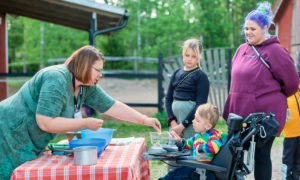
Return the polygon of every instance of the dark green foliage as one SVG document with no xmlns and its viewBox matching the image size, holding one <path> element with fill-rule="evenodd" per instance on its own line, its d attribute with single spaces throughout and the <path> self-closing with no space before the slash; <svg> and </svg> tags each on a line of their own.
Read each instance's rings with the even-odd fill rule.
<svg viewBox="0 0 300 180">
<path fill-rule="evenodd" d="M 153 117 L 157 118 L 160 122 L 162 127 L 163 128 L 167 128 L 168 126 L 167 125 L 168 117 L 166 111 L 162 111 L 164 112 L 159 112 L 153 115 Z"/>
<path fill-rule="evenodd" d="M 164 58 L 176 55 L 181 54 L 181 46 L 183 41 L 191 37 L 203 39 L 204 48 L 227 47 L 237 48 L 244 40 L 241 35 L 242 25 L 245 17 L 250 11 L 256 7 L 257 2 L 262 2 L 262 0 L 253 0 L 249 1 L 241 0 L 189 0 L 191 1 L 179 0 L 107 0 L 106 2 L 111 5 L 127 9 L 130 14 L 128 25 L 124 29 L 120 30 L 110 37 L 101 35 L 96 37 L 96 46 L 103 52 L 105 56 L 130 56 L 157 57 L 160 52 L 162 53 Z M 24 17 L 14 17 L 7 15 L 8 29 L 9 63 L 23 62 L 18 65 L 14 64 L 9 68 L 13 72 L 23 71 L 23 63 L 34 62 L 42 62 L 41 66 L 48 65 L 47 60 L 51 58 L 66 58 L 70 56 L 72 52 L 80 47 L 89 43 L 88 36 L 88 32 L 78 30 Z M 133 64 L 126 62 L 107 62 L 105 68 L 112 69 L 132 69 Z M 30 63 L 27 68 L 27 72 L 36 71 L 39 67 Z M 155 67 L 147 66 L 147 68 L 153 69 Z"/>
<path fill-rule="evenodd" d="M 8 35 L 8 39 L 13 43 L 8 43 L 9 57 L 9 62 L 14 61 L 12 60 L 16 59 L 16 52 L 18 52 L 22 47 L 24 43 L 24 35 L 23 31 L 24 27 L 24 23 L 22 18 L 14 18 L 10 16 L 7 16 L 8 31 L 9 31 Z"/>
</svg>

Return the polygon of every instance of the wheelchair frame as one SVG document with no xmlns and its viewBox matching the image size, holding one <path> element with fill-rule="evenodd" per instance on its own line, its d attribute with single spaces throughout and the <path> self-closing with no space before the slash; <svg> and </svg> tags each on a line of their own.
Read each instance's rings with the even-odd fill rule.
<svg viewBox="0 0 300 180">
<path fill-rule="evenodd" d="M 244 120 L 242 117 L 232 113 L 229 116 L 227 121 L 229 133 L 229 137 L 227 142 L 222 146 L 219 152 L 209 164 L 191 160 L 176 160 L 177 163 L 186 166 L 196 167 L 196 172 L 200 174 L 200 180 L 206 180 L 205 173 L 206 170 L 213 172 L 215 175 L 217 180 L 240 180 L 244 179 L 244 176 L 250 174 L 253 169 L 254 161 L 255 145 L 255 141 L 254 137 L 260 133 L 261 121 L 268 116 L 261 112 L 249 114 Z M 249 162 L 245 162 L 245 157 L 244 154 L 249 150 L 250 155 L 250 159 L 246 159 Z M 250 148 L 246 147 L 246 142 L 247 144 L 251 138 Z"/>
<path fill-rule="evenodd" d="M 164 157 L 155 157 L 149 158 L 144 152 L 143 158 L 153 160 L 174 160 L 178 165 L 186 166 L 195 167 L 198 174 L 200 174 L 200 180 L 206 180 L 206 175 L 205 177 L 206 171 L 213 172 L 216 180 L 240 180 L 244 179 L 244 176 L 250 174 L 253 169 L 254 162 L 255 144 L 255 139 L 254 137 L 260 133 L 262 120 L 268 117 L 266 114 L 267 113 L 260 112 L 256 113 L 251 113 L 244 119 L 240 116 L 233 113 L 230 113 L 227 120 L 228 128 L 228 141 L 221 147 L 220 151 L 216 154 L 211 163 L 205 163 L 194 160 L 187 160 L 179 157 L 167 159 Z M 250 148 L 246 144 L 250 142 Z M 248 153 L 250 154 L 248 158 Z"/>
</svg>

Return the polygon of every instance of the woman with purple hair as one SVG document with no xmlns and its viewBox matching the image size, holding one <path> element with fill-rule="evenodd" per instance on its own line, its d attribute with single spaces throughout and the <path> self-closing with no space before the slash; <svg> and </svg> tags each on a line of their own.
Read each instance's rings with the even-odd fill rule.
<svg viewBox="0 0 300 180">
<path fill-rule="evenodd" d="M 267 2 L 258 4 L 257 9 L 250 12 L 244 20 L 243 31 L 247 41 L 239 47 L 234 56 L 232 62 L 232 78 L 230 92 L 224 110 L 223 116 L 226 120 L 229 113 L 234 113 L 240 115 L 245 118 L 248 114 L 256 112 L 264 112 L 268 114 L 271 112 L 275 112 L 275 118 L 280 124 L 277 134 L 261 145 L 257 145 L 255 151 L 255 162 L 254 175 L 256 180 L 260 179 L 265 180 L 271 180 L 272 176 L 272 165 L 270 155 L 272 146 L 275 136 L 279 136 L 284 126 L 286 115 L 287 101 L 287 97 L 293 94 L 297 91 L 299 80 L 293 59 L 289 55 L 289 54 L 279 43 L 279 39 L 275 36 L 271 36 L 268 32 L 272 19 L 271 4 Z"/>
</svg>

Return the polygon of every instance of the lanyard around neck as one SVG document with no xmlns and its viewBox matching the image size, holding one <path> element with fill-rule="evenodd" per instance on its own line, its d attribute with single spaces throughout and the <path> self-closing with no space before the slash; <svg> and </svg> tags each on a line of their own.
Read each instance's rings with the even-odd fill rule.
<svg viewBox="0 0 300 180">
<path fill-rule="evenodd" d="M 79 108 L 79 104 L 78 106 L 77 99 L 75 93 L 75 78 L 73 74 L 72 77 L 72 84 L 74 92 L 73 99 L 74 97 L 74 104 L 75 110 L 78 110 Z M 81 100 L 82 90 L 82 86 L 80 86 L 79 95 Z"/>
</svg>

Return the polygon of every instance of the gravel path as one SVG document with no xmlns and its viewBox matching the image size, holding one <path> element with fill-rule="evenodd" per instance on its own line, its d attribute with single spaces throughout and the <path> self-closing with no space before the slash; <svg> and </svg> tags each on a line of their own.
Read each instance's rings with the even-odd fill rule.
<svg viewBox="0 0 300 180">
<path fill-rule="evenodd" d="M 99 82 L 100 85 L 109 95 L 118 100 L 125 103 L 156 103 L 158 102 L 158 98 L 157 81 L 155 80 L 150 79 L 138 80 L 128 80 L 112 78 L 102 78 Z M 147 107 L 133 107 L 137 110 L 149 116 L 159 111 L 157 108 Z"/>
<path fill-rule="evenodd" d="M 271 152 L 272 164 L 272 180 L 281 180 L 281 173 L 282 151 L 283 147 L 280 143 L 280 145 L 276 144 L 278 145 L 274 145 Z M 248 180 L 254 180 L 254 177 L 253 172 L 244 179 Z"/>
<path fill-rule="evenodd" d="M 157 93 L 157 80 L 123 80 L 111 78 L 104 78 L 100 80 L 100 86 L 106 91 L 113 97 L 123 102 L 142 102 L 157 103 L 158 96 Z M 281 169 L 282 147 L 282 143 L 278 143 L 273 145 L 271 154 L 272 160 L 272 170 L 273 168 L 272 176 L 272 180 L 281 180 Z M 157 112 L 157 108 L 134 108 L 139 111 L 148 115 L 152 115 L 152 114 Z M 254 180 L 253 172 L 244 179 L 248 180 Z"/>
</svg>

